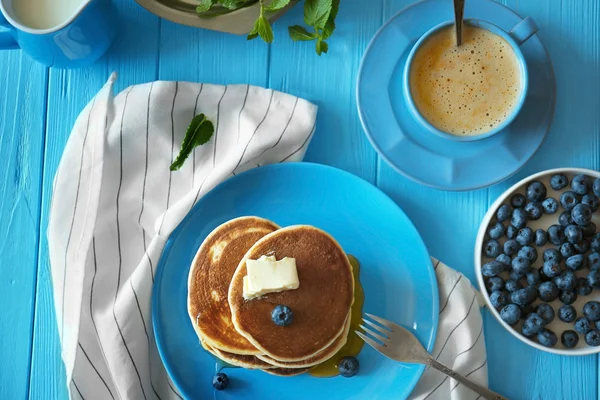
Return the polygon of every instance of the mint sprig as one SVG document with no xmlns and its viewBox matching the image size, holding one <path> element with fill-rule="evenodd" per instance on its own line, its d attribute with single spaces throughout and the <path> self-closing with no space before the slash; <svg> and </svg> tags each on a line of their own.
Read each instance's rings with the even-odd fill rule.
<svg viewBox="0 0 600 400">
<path fill-rule="evenodd" d="M 212 122 L 206 118 L 205 114 L 199 114 L 194 117 L 187 129 L 181 148 L 180 153 L 170 167 L 170 171 L 175 171 L 180 169 L 195 147 L 205 144 L 210 140 L 214 133 L 214 126 Z"/>
</svg>

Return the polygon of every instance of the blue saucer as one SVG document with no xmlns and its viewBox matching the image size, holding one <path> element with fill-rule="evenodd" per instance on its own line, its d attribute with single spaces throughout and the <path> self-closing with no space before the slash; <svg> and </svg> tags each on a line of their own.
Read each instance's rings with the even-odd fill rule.
<svg viewBox="0 0 600 400">
<path fill-rule="evenodd" d="M 201 199 L 170 237 L 163 252 L 155 278 L 152 303 L 153 326 L 160 355 L 171 378 L 186 399 L 329 399 L 402 399 L 408 396 L 424 370 L 423 366 L 395 363 L 366 346 L 359 356 L 360 373 L 352 378 L 314 378 L 307 374 L 289 378 L 272 376 L 263 372 L 233 368 L 224 370 L 230 377 L 230 386 L 222 392 L 215 391 L 211 384 L 216 365 L 214 360 L 201 346 L 188 316 L 186 304 L 188 271 L 195 253 L 206 236 L 216 227 L 227 220 L 244 215 L 256 215 L 270 219 L 280 225 L 309 224 L 322 228 L 334 236 L 348 253 L 355 255 L 361 263 L 361 281 L 365 290 L 365 311 L 397 322 L 413 330 L 430 352 L 433 348 L 438 322 L 438 289 L 434 271 L 426 249 L 413 224 L 394 202 L 372 185 L 346 172 L 321 165 L 305 163 L 288 163 L 257 168 L 229 179 Z"/>
<path fill-rule="evenodd" d="M 515 173 L 528 161 L 541 145 L 551 125 L 555 103 L 555 79 L 550 59 L 538 36 L 533 36 L 521 48 L 527 62 L 529 71 L 529 89 L 523 108 L 511 125 L 491 138 L 475 142 L 456 142 L 437 137 L 418 124 L 409 113 L 406 103 L 402 95 L 402 76 L 406 59 L 414 43 L 429 29 L 436 25 L 454 18 L 452 2 L 447 0 L 425 0 L 410 6 L 398 13 L 379 30 L 366 50 L 359 73 L 357 87 L 357 100 L 360 118 L 367 136 L 382 158 L 400 173 L 419 183 L 439 189 L 457 191 L 470 190 L 488 186 L 505 179 Z M 465 17 L 486 20 L 508 31 L 522 19 L 512 10 L 492 0 L 466 1 Z"/>
</svg>

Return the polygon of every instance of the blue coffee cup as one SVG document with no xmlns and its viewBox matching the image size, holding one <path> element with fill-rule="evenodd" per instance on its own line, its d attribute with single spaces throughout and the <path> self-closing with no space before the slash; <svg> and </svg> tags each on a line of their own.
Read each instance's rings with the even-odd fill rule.
<svg viewBox="0 0 600 400">
<path fill-rule="evenodd" d="M 425 33 L 414 45 L 407 59 L 403 77 L 403 94 L 409 111 L 418 122 L 429 131 L 440 137 L 451 140 L 464 142 L 482 140 L 490 137 L 501 131 L 509 125 L 516 117 L 520 111 L 526 99 L 528 87 L 528 70 L 526 61 L 520 47 L 524 43 L 539 30 L 536 24 L 532 18 L 528 17 L 518 23 L 513 29 L 508 32 L 491 23 L 482 20 L 470 19 L 465 20 L 464 23 L 487 30 L 503 38 L 511 47 L 516 57 L 519 67 L 522 85 L 520 94 L 515 106 L 510 114 L 498 125 L 486 132 L 477 135 L 465 136 L 461 136 L 442 131 L 431 124 L 419 111 L 412 97 L 410 86 L 410 77 L 411 67 L 416 53 L 424 42 L 434 34 L 443 29 L 453 25 L 454 21 L 445 22 L 436 26 Z"/>
<path fill-rule="evenodd" d="M 18 0 L 0 0 L 0 26 L 7 29 L 0 32 L 0 50 L 21 49 L 35 60 L 50 67 L 67 68 L 77 68 L 91 64 L 101 57 L 111 45 L 116 36 L 117 26 L 117 17 L 115 9 L 109 0 L 84 0 L 72 17 L 58 25 L 47 29 L 34 29 L 23 24 L 15 13 L 13 6 Z"/>
</svg>

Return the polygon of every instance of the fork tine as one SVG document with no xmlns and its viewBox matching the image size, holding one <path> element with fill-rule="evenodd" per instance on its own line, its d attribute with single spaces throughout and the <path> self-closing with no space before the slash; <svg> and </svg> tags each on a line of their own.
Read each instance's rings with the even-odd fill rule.
<svg viewBox="0 0 600 400">
<path fill-rule="evenodd" d="M 362 321 L 366 324 L 380 332 L 387 337 L 389 337 L 390 330 L 380 326 L 366 319 L 364 317 Z"/>
<path fill-rule="evenodd" d="M 390 329 L 391 330 L 399 328 L 401 328 L 400 326 L 392 322 L 365 312 L 365 315 L 374 320 L 380 324 Z"/>
<path fill-rule="evenodd" d="M 383 349 L 385 347 L 377 343 L 373 340 L 369 338 L 365 335 L 359 331 L 355 331 L 356 334 L 366 343 L 376 350 L 383 354 Z"/>
<path fill-rule="evenodd" d="M 375 332 L 368 328 L 363 325 L 359 325 L 360 328 L 368 334 L 385 344 L 385 343 L 389 341 L 389 338 L 386 336 L 381 335 L 376 332 Z"/>
</svg>

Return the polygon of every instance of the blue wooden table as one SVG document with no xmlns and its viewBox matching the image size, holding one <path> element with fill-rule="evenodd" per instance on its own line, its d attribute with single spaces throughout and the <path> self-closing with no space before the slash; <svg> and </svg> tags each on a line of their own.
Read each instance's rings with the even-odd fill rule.
<svg viewBox="0 0 600 400">
<path fill-rule="evenodd" d="M 184 80 L 224 84 L 245 83 L 269 87 L 305 97 L 320 106 L 317 132 L 307 154 L 307 160 L 343 168 L 379 186 L 405 210 L 419 229 L 433 256 L 440 258 L 473 279 L 473 250 L 477 227 L 489 205 L 507 187 L 528 174 L 552 167 L 575 166 L 600 169 L 600 4 L 595 0 L 548 1 L 530 0 L 508 0 L 503 2 L 524 16 L 533 16 L 541 27 L 540 36 L 548 48 L 557 76 L 558 98 L 554 123 L 544 146 L 516 176 L 491 188 L 465 193 L 448 193 L 426 188 L 401 177 L 381 160 L 367 141 L 358 120 L 355 101 L 355 80 L 361 56 L 368 42 L 384 21 L 413 0 L 342 0 L 337 30 L 330 42 L 330 55 L 317 58 L 312 43 L 292 43 L 287 37 L 287 27 L 303 19 L 300 7 L 283 17 L 275 26 L 276 41 L 270 46 L 258 41 L 248 42 L 244 38 L 180 26 L 155 17 L 130 0 L 118 0 L 121 35 L 107 55 L 92 67 L 71 71 L 48 69 L 34 62 L 19 51 L 0 52 L 0 209 L 0 399 L 65 399 L 67 394 L 56 326 L 45 233 L 53 178 L 69 133 L 78 113 L 99 89 L 112 71 L 118 71 L 117 91 L 136 83 L 158 80 Z M 598 399 L 598 356 L 564 357 L 547 354 L 526 346 L 504 331 L 488 312 L 484 313 L 490 387 L 515 399 Z"/>
</svg>

